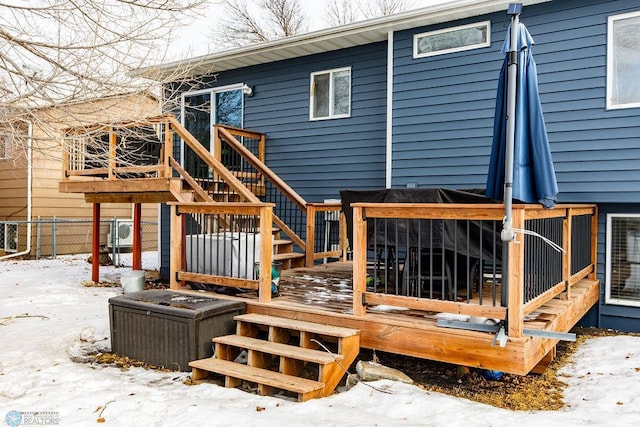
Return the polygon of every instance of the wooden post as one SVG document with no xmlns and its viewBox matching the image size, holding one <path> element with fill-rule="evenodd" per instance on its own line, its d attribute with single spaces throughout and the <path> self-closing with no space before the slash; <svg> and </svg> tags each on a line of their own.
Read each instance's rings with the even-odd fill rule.
<svg viewBox="0 0 640 427">
<path fill-rule="evenodd" d="M 76 139 L 70 139 L 64 138 L 63 141 L 62 164 L 62 173 L 63 171 L 62 181 L 68 181 L 68 173 L 70 166 L 70 155 L 69 151 L 74 144 Z M 64 135 L 67 136 L 69 135 Z"/>
<path fill-rule="evenodd" d="M 366 308 L 362 303 L 362 298 L 363 294 L 366 290 L 366 264 L 367 248 L 366 221 L 364 218 L 364 208 L 358 207 L 353 207 L 353 240 L 354 244 L 353 251 L 353 315 L 358 316 L 364 316 L 366 313 Z"/>
<path fill-rule="evenodd" d="M 114 170 L 117 164 L 116 162 L 117 144 L 117 135 L 112 127 L 109 134 L 109 148 L 108 171 L 108 179 L 115 179 Z"/>
<path fill-rule="evenodd" d="M 313 267 L 314 263 L 315 245 L 315 220 L 317 211 L 315 206 L 311 205 L 307 205 L 306 222 L 306 244 L 305 249 L 306 257 L 305 266 L 309 268 Z"/>
<path fill-rule="evenodd" d="M 259 273 L 259 302 L 263 303 L 267 303 L 271 301 L 271 279 L 272 281 L 271 269 L 273 258 L 272 228 L 273 220 L 273 206 L 260 207 L 260 211 L 259 226 L 261 251 Z"/>
<path fill-rule="evenodd" d="M 562 297 L 562 299 L 570 300 L 570 293 L 571 289 L 569 284 L 572 272 L 571 273 L 572 233 L 572 226 L 573 210 L 569 207 L 566 211 L 563 221 L 563 239 L 562 246 L 565 251 L 562 255 L 562 279 L 566 285 L 565 293 Z"/>
<path fill-rule="evenodd" d="M 99 280 L 100 254 L 100 203 L 93 203 L 93 213 L 92 236 L 92 281 L 97 283 Z"/>
<path fill-rule="evenodd" d="M 339 233 L 340 245 L 340 249 L 342 253 L 341 258 L 341 262 L 346 262 L 348 259 L 348 249 L 347 230 L 346 217 L 344 213 L 340 212 Z"/>
<path fill-rule="evenodd" d="M 164 173 L 163 177 L 168 178 L 172 178 L 172 168 L 169 159 L 173 157 L 173 130 L 170 125 L 170 124 L 167 120 L 164 124 L 165 128 L 164 153 L 163 159 L 164 169 Z"/>
<path fill-rule="evenodd" d="M 141 215 L 141 203 L 135 203 L 133 210 L 133 251 L 132 270 L 141 270 L 142 268 L 141 256 L 142 248 L 142 238 Z"/>
<path fill-rule="evenodd" d="M 174 205 L 170 207 L 170 243 L 170 289 L 180 289 L 180 283 L 178 282 L 177 273 L 183 268 L 182 264 L 183 260 L 183 253 L 184 245 L 182 240 L 183 234 L 182 229 L 183 224 L 182 215 L 177 215 L 177 206 Z"/>
<path fill-rule="evenodd" d="M 212 129 L 214 138 L 213 141 L 213 153 L 214 157 L 218 162 L 222 163 L 222 155 L 221 157 L 222 146 L 221 148 L 222 142 L 218 131 L 219 129 L 217 125 L 213 125 Z M 214 183 L 220 180 L 215 170 L 214 169 L 213 174 L 214 185 L 218 185 Z"/>
<path fill-rule="evenodd" d="M 524 262 L 525 240 L 523 234 L 517 233 L 517 238 L 508 244 L 509 253 L 508 258 L 508 303 L 507 307 L 508 311 L 508 336 L 512 338 L 521 338 L 523 335 L 523 303 L 524 299 L 523 295 L 524 285 Z M 512 224 L 514 229 L 524 229 L 525 208 L 513 208 Z"/>
<path fill-rule="evenodd" d="M 259 160 L 263 163 L 265 163 L 265 148 L 266 138 L 264 134 L 261 134 L 260 136 L 258 148 L 258 156 Z M 265 179 L 264 175 L 260 174 L 260 177 L 258 183 L 260 187 L 264 187 L 265 183 Z"/>
</svg>

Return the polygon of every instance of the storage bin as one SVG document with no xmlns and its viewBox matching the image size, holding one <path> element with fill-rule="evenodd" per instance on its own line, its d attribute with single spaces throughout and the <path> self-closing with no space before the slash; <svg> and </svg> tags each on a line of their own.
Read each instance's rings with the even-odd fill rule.
<svg viewBox="0 0 640 427">
<path fill-rule="evenodd" d="M 112 351 L 117 354 L 169 369 L 188 371 L 190 361 L 213 356 L 212 337 L 235 334 L 235 322 L 232 317 L 245 312 L 245 303 L 241 302 L 187 294 L 165 290 L 148 290 L 109 298 L 109 309 Z"/>
</svg>

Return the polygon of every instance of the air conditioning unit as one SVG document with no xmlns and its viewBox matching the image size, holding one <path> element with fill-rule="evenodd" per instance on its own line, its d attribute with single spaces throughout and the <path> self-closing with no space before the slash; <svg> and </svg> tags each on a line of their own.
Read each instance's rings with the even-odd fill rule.
<svg viewBox="0 0 640 427">
<path fill-rule="evenodd" d="M 116 248 L 131 247 L 133 246 L 133 220 L 129 219 L 116 219 L 115 222 L 111 222 L 110 231 L 107 235 L 107 247 L 112 248 L 114 244 Z"/>
</svg>

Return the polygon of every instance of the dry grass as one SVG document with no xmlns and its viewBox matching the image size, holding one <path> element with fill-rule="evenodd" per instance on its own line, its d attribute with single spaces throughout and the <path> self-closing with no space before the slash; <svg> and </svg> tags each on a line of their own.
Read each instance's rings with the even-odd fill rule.
<svg viewBox="0 0 640 427">
<path fill-rule="evenodd" d="M 563 392 L 566 386 L 558 374 L 558 370 L 569 363 L 577 347 L 587 339 L 598 336 L 619 334 L 619 332 L 592 328 L 576 328 L 577 342 L 560 342 L 557 347 L 557 357 L 541 375 L 531 374 L 524 376 L 505 374 L 500 381 L 491 381 L 484 378 L 481 370 L 472 369 L 461 369 L 456 365 L 382 353 L 376 354 L 382 364 L 401 370 L 412 378 L 418 386 L 424 389 L 467 399 L 501 408 L 513 410 L 556 410 L 564 407 Z"/>
</svg>

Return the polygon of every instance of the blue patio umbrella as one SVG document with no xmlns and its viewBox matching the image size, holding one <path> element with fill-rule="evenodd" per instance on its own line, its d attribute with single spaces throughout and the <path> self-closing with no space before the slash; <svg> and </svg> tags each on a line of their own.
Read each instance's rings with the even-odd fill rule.
<svg viewBox="0 0 640 427">
<path fill-rule="evenodd" d="M 511 210 L 512 198 L 527 203 L 539 203 L 548 208 L 554 207 L 557 200 L 558 188 L 545 124 L 540 102 L 536 67 L 531 50 L 534 41 L 525 26 L 518 21 L 519 11 L 512 13 L 512 23 L 508 30 L 502 51 L 506 56 L 500 73 L 495 112 L 493 141 L 487 181 L 486 196 L 505 201 L 505 223 L 502 239 L 506 241 L 513 240 L 513 232 L 511 228 Z"/>
</svg>

